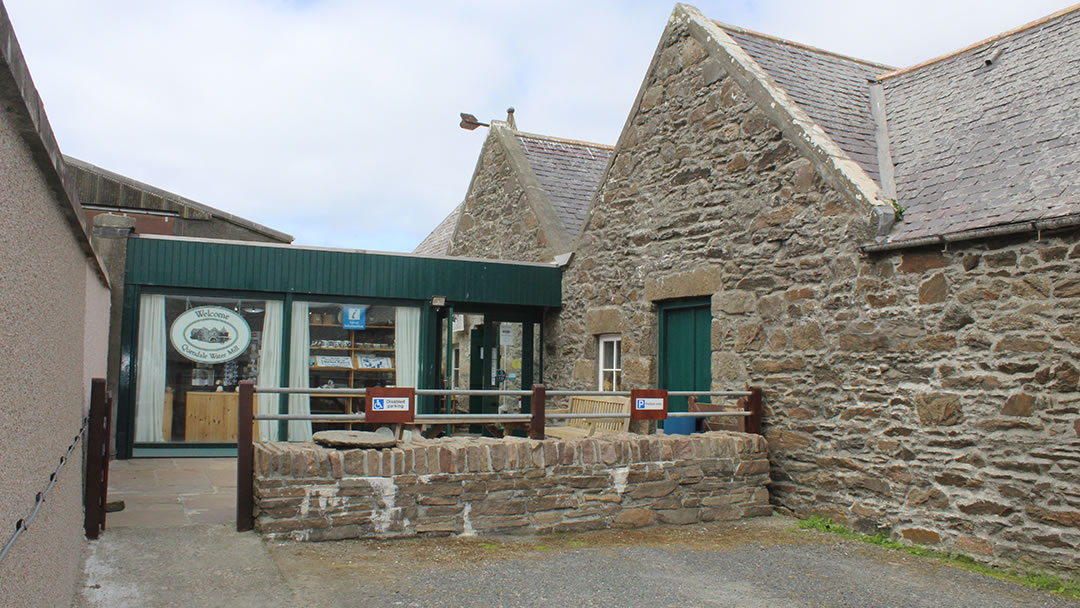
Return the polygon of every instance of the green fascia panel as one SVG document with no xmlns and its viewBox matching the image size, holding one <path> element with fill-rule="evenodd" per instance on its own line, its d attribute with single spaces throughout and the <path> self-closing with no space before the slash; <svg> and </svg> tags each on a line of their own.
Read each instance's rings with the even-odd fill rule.
<svg viewBox="0 0 1080 608">
<path fill-rule="evenodd" d="M 410 255 L 310 249 L 287 246 L 209 242 L 200 240 L 136 237 L 129 240 L 127 252 L 126 281 L 128 285 L 359 297 L 426 301 L 435 296 L 444 296 L 448 302 L 539 307 L 561 307 L 561 270 L 555 266 L 533 265 L 446 258 L 427 258 Z"/>
</svg>

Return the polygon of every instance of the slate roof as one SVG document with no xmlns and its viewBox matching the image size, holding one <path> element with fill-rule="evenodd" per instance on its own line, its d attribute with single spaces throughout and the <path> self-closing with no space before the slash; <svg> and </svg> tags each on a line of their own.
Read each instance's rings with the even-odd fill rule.
<svg viewBox="0 0 1080 608">
<path fill-rule="evenodd" d="M 904 216 L 883 240 L 887 243 L 901 243 L 929 237 L 939 237 L 986 228 L 1080 215 L 1080 7 L 1074 7 L 951 54 L 899 71 L 723 24 L 717 24 L 880 186 L 882 182 L 875 128 L 882 127 L 887 134 L 890 149 L 882 152 L 894 171 L 897 201 L 905 208 Z M 870 108 L 870 83 L 882 84 L 885 112 L 875 117 Z M 1004 52 L 989 66 L 984 63 L 998 48 Z"/>
<path fill-rule="evenodd" d="M 414 254 L 429 256 L 444 256 L 448 255 L 452 237 L 463 205 L 459 204 L 440 223 L 413 251 Z"/>
<path fill-rule="evenodd" d="M 785 90 L 824 131 L 876 181 L 880 183 L 874 120 L 870 110 L 869 82 L 892 67 L 842 56 L 822 50 L 724 24 L 716 23 L 722 28 L 755 60 L 781 88 Z"/>
<path fill-rule="evenodd" d="M 900 204 L 907 208 L 904 220 L 893 228 L 888 240 L 899 241 L 989 227 L 1080 214 L 1080 10 L 1075 10 L 937 61 L 883 78 L 887 124 Z M 983 61 L 999 48 L 1002 54 L 988 67 Z"/>
<path fill-rule="evenodd" d="M 551 138 L 530 134 L 516 133 L 527 161 L 532 169 L 552 204 L 556 214 L 571 241 L 576 238 L 585 220 L 585 216 L 594 194 L 598 188 L 614 147 L 597 144 Z"/>
</svg>

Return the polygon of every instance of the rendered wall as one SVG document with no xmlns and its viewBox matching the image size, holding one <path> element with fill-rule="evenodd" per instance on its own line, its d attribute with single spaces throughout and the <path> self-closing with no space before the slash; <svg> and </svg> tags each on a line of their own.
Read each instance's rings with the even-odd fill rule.
<svg viewBox="0 0 1080 608">
<path fill-rule="evenodd" d="M 650 525 L 677 525 L 769 515 L 767 442 L 760 436 L 716 431 L 691 437 L 671 437 L 612 434 L 577 440 L 480 439 L 452 438 L 408 444 L 385 450 L 330 450 L 311 444 L 261 443 L 255 445 L 256 529 L 265 536 L 303 540 L 485 533 L 535 534 Z"/>
<path fill-rule="evenodd" d="M 13 124 L 11 111 L 0 116 L 0 197 L 4 207 L 0 219 L 0 286 L 0 342 L 5 350 L 0 360 L 0 501 L 0 542 L 7 542 L 17 520 L 31 514 L 36 493 L 42 491 L 81 426 L 86 395 L 84 358 L 93 351 L 85 339 L 84 322 L 108 310 L 96 286 L 88 300 L 87 281 L 97 277 L 87 271 L 87 260 L 22 135 Z M 82 446 L 80 442 L 34 521 L 0 565 L 0 587 L 4 606 L 69 606 L 82 568 Z"/>
<path fill-rule="evenodd" d="M 710 295 L 712 304 L 712 375 L 714 388 L 731 388 L 749 381 L 764 387 L 774 503 L 801 516 L 821 513 L 859 528 L 1003 563 L 1020 560 L 1051 569 L 1076 570 L 1080 538 L 1080 363 L 1080 282 L 1078 237 L 1070 233 L 875 256 L 861 255 L 857 245 L 872 242 L 865 211 L 832 188 L 720 65 L 706 69 L 710 52 L 675 23 L 660 48 L 642 88 L 639 109 L 629 118 L 609 173 L 564 276 L 564 305 L 550 335 L 545 380 L 557 387 L 589 388 L 595 380 L 596 334 L 622 333 L 625 383 L 644 387 L 656 382 L 657 301 Z"/>
</svg>

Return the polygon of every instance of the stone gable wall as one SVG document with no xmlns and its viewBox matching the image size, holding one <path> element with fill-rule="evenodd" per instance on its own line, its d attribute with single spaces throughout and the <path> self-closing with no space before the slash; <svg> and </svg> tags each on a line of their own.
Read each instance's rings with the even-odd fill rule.
<svg viewBox="0 0 1080 608">
<path fill-rule="evenodd" d="M 673 24 L 646 78 L 639 109 L 628 122 L 611 168 L 564 276 L 564 307 L 548 332 L 547 384 L 591 389 L 596 373 L 596 334 L 622 333 L 625 385 L 645 388 L 656 383 L 657 300 L 708 295 L 712 303 L 712 372 L 714 388 L 734 388 L 748 381 L 764 386 L 774 503 L 802 516 L 821 513 L 860 529 L 967 553 L 993 563 L 1024 559 L 1052 569 L 1076 569 L 1080 535 L 1080 425 L 1077 421 L 1080 278 L 1076 233 L 868 256 L 856 246 L 872 241 L 866 210 L 840 195 L 769 121 L 701 45 Z"/>
<path fill-rule="evenodd" d="M 823 183 L 814 168 L 724 73 L 709 65 L 705 48 L 678 28 L 669 35 L 647 78 L 638 112 L 628 121 L 607 179 L 602 185 L 564 277 L 564 307 L 554 324 L 546 365 L 549 384 L 585 389 L 594 382 L 598 333 L 623 334 L 624 380 L 628 387 L 647 387 L 656 382 L 657 300 L 712 295 L 714 309 L 753 306 L 746 298 L 769 297 L 773 307 L 792 308 L 794 318 L 817 309 L 817 300 L 800 295 L 822 283 L 853 282 L 859 257 L 854 244 L 869 236 L 864 212 Z M 725 347 L 725 342 L 741 329 L 716 319 L 712 335 L 714 386 L 730 388 L 751 379 L 745 361 Z M 799 334 L 815 334 L 810 323 Z"/>
<path fill-rule="evenodd" d="M 256 529 L 265 536 L 307 540 L 485 533 L 533 534 L 654 525 L 680 525 L 771 514 L 767 490 L 768 466 L 765 440 L 759 436 L 715 431 L 692 437 L 666 437 L 613 434 L 579 440 L 477 439 L 454 438 L 412 443 L 386 450 L 332 450 L 311 444 L 259 443 L 255 445 Z"/>
<path fill-rule="evenodd" d="M 544 235 L 541 226 L 526 197 L 526 191 L 514 173 L 504 148 L 492 133 L 485 142 L 477 166 L 477 170 L 462 209 L 457 228 L 450 244 L 448 255 L 455 256 L 533 262 L 549 262 L 554 254 Z"/>
</svg>

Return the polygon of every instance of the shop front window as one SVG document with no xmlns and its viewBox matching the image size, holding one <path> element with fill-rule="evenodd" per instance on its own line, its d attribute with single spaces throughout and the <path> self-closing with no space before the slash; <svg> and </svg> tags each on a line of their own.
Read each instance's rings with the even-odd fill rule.
<svg viewBox="0 0 1080 608">
<path fill-rule="evenodd" d="M 319 388 L 416 387 L 418 382 L 420 314 L 419 308 L 380 305 L 327 303 L 323 302 L 293 302 L 289 386 Z M 331 414 L 360 413 L 364 410 L 362 397 L 335 397 L 291 395 L 289 399 L 289 413 L 308 414 Z M 343 428 L 338 425 L 290 421 L 288 434 L 291 441 L 301 441 L 310 438 L 312 432 L 328 428 Z"/>
<path fill-rule="evenodd" d="M 195 442 L 208 443 L 235 442 L 237 433 L 238 384 L 246 379 L 264 386 L 278 386 L 280 382 L 282 305 L 281 301 L 210 297 L 195 297 L 148 294 L 141 297 L 136 368 L 135 415 L 135 442 L 140 443 Z"/>
</svg>

